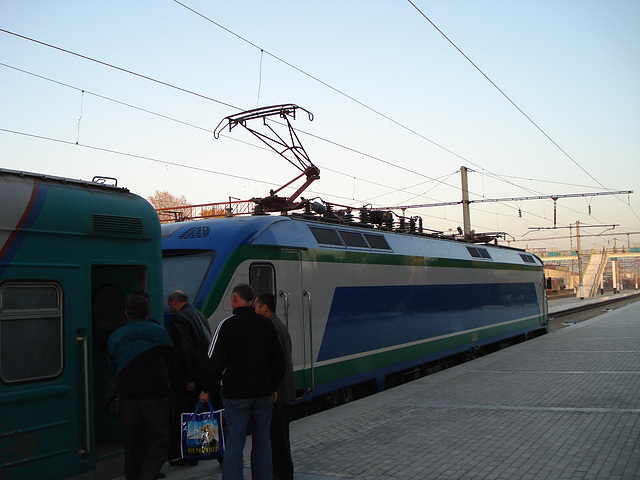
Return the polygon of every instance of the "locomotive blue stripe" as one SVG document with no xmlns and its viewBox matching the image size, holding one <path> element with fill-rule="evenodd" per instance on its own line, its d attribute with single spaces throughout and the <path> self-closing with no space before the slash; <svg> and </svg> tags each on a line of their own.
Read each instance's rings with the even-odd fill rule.
<svg viewBox="0 0 640 480">
<path fill-rule="evenodd" d="M 47 186 L 36 180 L 33 184 L 33 188 L 30 199 L 20 220 L 15 227 L 15 231 L 11 234 L 0 252 L 0 277 L 2 275 L 31 229 L 32 228 L 42 209 L 48 192 Z"/>
<path fill-rule="evenodd" d="M 322 361 L 400 345 L 416 341 L 488 326 L 541 314 L 534 283 L 505 283 L 499 284 L 465 284 L 443 285 L 336 287 L 317 361 Z"/>
</svg>

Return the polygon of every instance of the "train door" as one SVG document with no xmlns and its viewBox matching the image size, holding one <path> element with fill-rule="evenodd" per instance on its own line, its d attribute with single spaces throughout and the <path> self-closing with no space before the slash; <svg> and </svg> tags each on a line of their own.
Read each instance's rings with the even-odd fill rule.
<svg viewBox="0 0 640 480">
<path fill-rule="evenodd" d="M 292 340 L 292 356 L 296 382 L 297 396 L 302 397 L 305 393 L 313 388 L 312 359 L 310 336 L 310 326 L 308 312 L 305 306 L 309 300 L 304 296 L 304 291 L 300 251 L 286 249 L 282 252 L 282 261 L 277 263 L 277 270 L 272 264 L 260 263 L 253 263 L 250 268 L 250 282 L 257 294 L 267 291 L 273 292 L 277 300 L 276 312 L 278 316 L 286 325 Z"/>
<path fill-rule="evenodd" d="M 278 298 L 278 315 L 283 318 L 288 327 L 292 340 L 292 353 L 294 370 L 296 378 L 296 389 L 298 398 L 302 397 L 305 393 L 313 389 L 313 369 L 310 336 L 310 321 L 306 307 L 306 300 L 300 251 L 288 250 L 284 252 L 287 259 L 280 264 L 279 279 L 276 294 Z"/>
<path fill-rule="evenodd" d="M 146 270 L 145 266 L 127 265 L 93 265 L 91 273 L 92 315 L 92 377 L 93 381 L 92 390 L 94 420 L 92 429 L 95 443 L 96 478 L 106 478 L 122 474 L 122 454 L 123 449 L 121 425 L 119 418 L 107 414 L 104 407 L 109 383 L 109 377 L 106 367 L 106 349 L 109 335 L 126 321 L 124 309 L 126 295 L 139 291 L 146 291 Z M 162 312 L 152 312 L 152 315 L 160 316 Z"/>
</svg>

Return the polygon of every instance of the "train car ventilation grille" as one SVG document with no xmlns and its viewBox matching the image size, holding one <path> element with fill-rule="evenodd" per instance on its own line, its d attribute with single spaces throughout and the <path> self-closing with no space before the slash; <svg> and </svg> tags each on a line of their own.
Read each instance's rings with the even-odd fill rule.
<svg viewBox="0 0 640 480">
<path fill-rule="evenodd" d="M 124 233 L 134 235 L 143 235 L 143 226 L 141 218 L 99 214 L 95 214 L 92 216 L 93 220 L 93 228 L 95 232 L 112 233 Z"/>
<path fill-rule="evenodd" d="M 490 254 L 486 248 L 482 248 L 470 246 L 466 247 L 470 254 L 473 258 L 477 258 L 492 259 L 491 255 Z"/>
<path fill-rule="evenodd" d="M 208 236 L 210 232 L 210 227 L 206 226 L 202 227 L 192 227 L 188 228 L 181 232 L 178 238 L 181 239 L 195 239 L 204 238 Z"/>
</svg>

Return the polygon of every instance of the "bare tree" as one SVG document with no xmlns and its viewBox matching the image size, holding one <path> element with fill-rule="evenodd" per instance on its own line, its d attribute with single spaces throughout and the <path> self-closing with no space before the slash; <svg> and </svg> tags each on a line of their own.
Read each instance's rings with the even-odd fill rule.
<svg viewBox="0 0 640 480">
<path fill-rule="evenodd" d="M 179 197 L 167 191 L 162 191 L 156 190 L 154 195 L 147 197 L 147 200 L 158 211 L 158 215 L 161 222 L 181 221 L 190 218 L 192 213 L 191 212 L 190 204 L 184 195 Z"/>
</svg>

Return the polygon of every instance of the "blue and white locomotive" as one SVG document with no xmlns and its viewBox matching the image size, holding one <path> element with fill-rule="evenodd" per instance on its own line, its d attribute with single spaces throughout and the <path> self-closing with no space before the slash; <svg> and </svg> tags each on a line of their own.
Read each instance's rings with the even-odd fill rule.
<svg viewBox="0 0 640 480">
<path fill-rule="evenodd" d="M 443 358 L 515 337 L 527 338 L 547 331 L 547 305 L 542 261 L 535 256 L 517 249 L 384 230 L 368 224 L 323 222 L 305 215 L 291 216 L 256 215 L 248 217 L 221 218 L 162 225 L 163 271 L 165 297 L 174 289 L 184 289 L 194 304 L 207 316 L 213 328 L 231 313 L 230 298 L 232 288 L 239 283 L 250 283 L 258 293 L 271 292 L 279 298 L 277 313 L 287 325 L 292 339 L 296 385 L 300 401 L 361 385 L 380 390 L 392 383 L 393 375 Z"/>
</svg>

